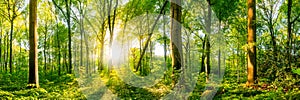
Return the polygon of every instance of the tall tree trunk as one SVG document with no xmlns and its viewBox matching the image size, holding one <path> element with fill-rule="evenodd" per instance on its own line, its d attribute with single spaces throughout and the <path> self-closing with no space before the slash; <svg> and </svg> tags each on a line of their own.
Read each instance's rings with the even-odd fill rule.
<svg viewBox="0 0 300 100">
<path fill-rule="evenodd" d="M 276 63 L 277 61 L 277 57 L 278 59 L 277 55 L 277 51 L 276 40 L 276 36 L 274 31 L 273 26 L 270 26 L 270 30 L 272 43 L 273 48 L 274 60 Z M 275 64 L 274 66 L 276 66 Z M 272 21 L 271 22 L 272 24 Z"/>
<path fill-rule="evenodd" d="M 48 56 L 48 61 L 50 69 L 53 64 L 51 60 L 52 60 L 51 57 L 51 47 L 49 46 L 53 45 L 50 43 L 52 43 L 52 39 L 50 35 L 49 38 L 49 43 L 47 44 L 48 46 L 47 45 L 48 49 L 47 47 L 48 54 L 47 52 Z"/>
<path fill-rule="evenodd" d="M 164 9 L 163 23 L 163 32 L 164 36 L 163 34 L 164 44 L 163 43 L 164 47 L 164 64 L 165 62 L 164 66 L 166 69 L 167 65 L 167 41 L 166 28 L 166 19 L 165 15 L 166 11 Z"/>
<path fill-rule="evenodd" d="M 6 50 L 5 63 L 5 69 L 7 73 L 8 70 L 8 62 L 9 48 L 9 32 L 7 32 L 6 35 Z"/>
<path fill-rule="evenodd" d="M 77 44 L 74 44 L 73 47 L 74 49 L 73 56 L 74 54 L 73 59 L 74 63 L 73 64 L 75 67 L 77 64 L 76 60 L 77 62 L 76 56 L 77 58 Z"/>
<path fill-rule="evenodd" d="M 100 58 L 99 63 L 99 68 L 100 66 L 99 70 L 103 70 L 104 68 L 103 64 L 104 54 L 104 41 L 101 40 L 100 45 L 100 51 L 99 58 L 100 56 L 99 60 Z"/>
<path fill-rule="evenodd" d="M 1 26 L 0 29 L 1 27 L 0 32 L 0 67 L 2 68 L 3 68 L 2 70 L 4 70 L 4 69 L 3 67 L 2 66 L 2 37 L 3 39 L 2 33 L 3 29 L 2 31 L 2 19 L 0 25 L 1 23 Z"/>
<path fill-rule="evenodd" d="M 30 24 L 29 25 L 29 41 L 30 45 L 29 60 L 29 78 L 28 87 L 31 88 L 39 88 L 38 68 L 38 60 L 37 55 L 38 57 L 37 44 L 37 11 L 37 0 L 30 0 L 30 4 L 29 6 L 30 10 L 29 17 L 30 15 L 29 20 Z"/>
<path fill-rule="evenodd" d="M 116 14 L 118 3 L 119 0 L 116 0 L 116 4 L 114 8 L 113 15 L 113 19 L 111 23 L 111 15 L 110 17 L 111 12 L 112 2 L 114 0 L 110 0 L 108 8 L 108 22 L 110 34 L 109 47 L 109 53 L 112 53 L 112 46 L 114 31 L 114 27 L 116 16 Z M 112 64 L 112 58 L 109 58 L 108 67 L 109 72 Z"/>
<path fill-rule="evenodd" d="M 237 59 L 237 81 L 239 84 L 240 80 L 240 61 L 238 57 Z M 236 56 L 239 57 L 240 57 L 240 49 L 239 51 L 240 45 L 238 44 L 237 52 Z M 239 37 L 238 39 L 238 43 L 241 43 L 239 41 Z"/>
<path fill-rule="evenodd" d="M 218 77 L 221 78 L 221 54 L 220 45 L 218 48 Z M 221 40 L 220 36 L 221 37 L 221 26 L 222 22 L 221 24 L 221 19 L 219 19 L 219 31 L 220 37 L 219 35 L 218 38 L 218 42 L 221 43 L 220 38 Z M 221 14 L 220 13 L 220 15 L 221 15 Z"/>
<path fill-rule="evenodd" d="M 45 26 L 44 39 L 44 47 L 43 51 L 44 57 L 44 70 L 46 73 L 47 69 L 47 57 L 46 53 L 47 41 L 47 33 L 48 29 L 47 31 L 48 28 L 46 24 Z"/>
<path fill-rule="evenodd" d="M 14 20 L 14 19 L 11 20 L 11 24 L 10 29 L 11 27 L 10 34 L 10 55 L 9 59 L 10 57 L 9 62 L 10 73 L 12 73 L 13 69 L 12 68 L 12 57 L 13 59 L 12 54 L 12 42 L 13 34 L 13 30 L 14 22 L 13 24 Z"/>
<path fill-rule="evenodd" d="M 205 72 L 205 50 L 206 40 L 206 36 L 205 36 L 202 43 L 202 49 L 201 62 L 201 72 Z"/>
<path fill-rule="evenodd" d="M 18 69 L 18 71 L 20 71 L 22 66 L 23 66 L 23 63 L 22 58 L 23 57 L 22 52 L 21 42 L 18 44 L 20 45 L 19 48 L 19 54 L 21 55 L 18 55 L 22 57 L 20 57 L 18 59 L 19 63 L 20 62 L 18 66 L 19 66 Z M 0 62 L 0 68 L 1 66 L 1 60 Z"/>
<path fill-rule="evenodd" d="M 105 48 L 104 43 L 106 41 L 104 41 L 106 33 L 105 32 L 105 24 L 103 21 L 102 25 L 101 29 L 102 27 L 101 32 L 101 40 L 99 40 L 100 42 L 100 47 L 101 45 L 100 50 L 100 56 L 99 54 L 100 58 L 100 63 L 99 64 L 100 68 L 98 69 L 103 70 L 104 68 L 104 60 L 103 62 L 104 58 L 104 46 Z"/>
<path fill-rule="evenodd" d="M 168 2 L 167 0 L 166 0 L 163 6 L 162 7 L 161 11 L 160 9 L 160 14 L 159 15 L 156 19 L 151 29 L 151 33 L 148 35 L 145 46 L 142 51 L 142 53 L 138 61 L 137 67 L 138 66 L 140 66 L 142 61 L 142 59 L 146 51 L 148 46 L 151 39 L 151 37 L 153 34 L 153 32 L 157 23 L 158 23 L 158 21 L 163 13 L 164 10 Z M 178 28 L 176 29 L 180 29 L 182 28 Z M 180 40 L 181 42 L 181 37 Z M 175 3 L 174 5 L 176 5 Z"/>
<path fill-rule="evenodd" d="M 256 21 L 255 23 L 256 17 L 256 1 L 254 0 L 248 0 L 247 4 L 248 6 L 248 41 L 247 39 L 248 44 L 248 48 L 247 53 L 248 51 L 247 60 L 248 58 L 247 75 L 247 81 L 246 85 L 249 86 L 256 84 L 257 74 L 256 57 L 256 48 L 255 44 L 256 40 Z"/>
<path fill-rule="evenodd" d="M 207 39 L 206 42 L 206 58 L 207 56 L 206 61 L 206 82 L 210 81 L 209 80 L 210 68 L 211 68 L 210 61 L 210 51 L 211 47 L 210 42 L 211 26 L 211 15 L 212 11 L 210 5 L 211 5 L 211 1 L 209 0 L 207 0 L 209 5 L 208 8 L 208 13 L 206 23 L 206 32 L 207 30 L 206 39 Z"/>
<path fill-rule="evenodd" d="M 84 41 L 83 35 L 83 31 L 84 33 L 83 28 L 83 24 L 82 26 L 83 22 L 83 18 L 81 18 L 80 21 L 80 66 L 83 66 L 83 39 Z"/>
<path fill-rule="evenodd" d="M 61 75 L 61 53 L 60 46 L 61 48 L 60 44 L 59 33 L 58 29 L 59 27 L 57 18 L 56 17 L 56 21 L 57 25 L 56 23 L 57 30 L 56 28 L 56 33 L 57 47 L 58 54 L 57 57 L 58 58 L 57 61 L 58 65 L 57 63 L 58 69 L 58 75 Z"/>
<path fill-rule="evenodd" d="M 287 49 L 288 63 L 288 68 L 287 66 L 286 71 L 290 71 L 291 63 L 291 52 L 290 54 L 291 50 L 290 47 L 291 49 L 291 42 L 292 28 L 291 15 L 292 1 L 293 0 L 288 0 L 288 19 L 287 17 L 288 21 L 288 38 L 287 47 L 288 51 Z"/>
<path fill-rule="evenodd" d="M 63 61 L 64 67 L 64 69 L 68 74 L 69 70 L 69 69 L 67 61 L 67 53 L 68 55 L 67 51 L 64 51 Z M 67 48 L 66 44 L 65 46 L 64 44 L 64 48 Z"/>
<path fill-rule="evenodd" d="M 182 68 L 182 57 L 183 59 L 182 51 L 182 47 L 181 24 L 181 17 L 182 13 L 181 8 L 181 0 L 171 0 L 171 19 L 171 45 L 170 43 L 171 49 L 172 65 L 173 71 L 173 75 L 176 75 L 176 73 L 180 72 Z M 174 81 L 175 84 L 176 80 L 176 78 Z"/>
<path fill-rule="evenodd" d="M 80 2 L 80 66 L 83 66 L 83 40 L 84 40 L 83 36 L 84 32 L 84 25 L 83 27 L 84 21 L 84 14 L 83 10 L 84 6 L 83 7 L 83 2 Z"/>
<path fill-rule="evenodd" d="M 68 32 L 68 50 L 69 62 L 69 66 L 68 73 L 71 74 L 72 72 L 72 39 L 71 34 L 72 36 L 71 31 L 71 18 L 70 14 L 71 4 L 71 0 L 65 0 L 66 5 L 67 17 Z"/>
<path fill-rule="evenodd" d="M 86 74 L 90 74 L 90 70 L 89 72 L 90 68 L 89 61 L 90 61 L 90 57 L 89 50 L 90 52 L 89 47 L 88 38 L 89 38 L 85 33 L 84 35 L 86 48 L 86 67 L 85 65 L 86 69 Z"/>
<path fill-rule="evenodd" d="M 61 75 L 61 55 L 60 44 L 59 43 L 60 43 L 58 39 L 58 45 L 57 44 L 58 48 L 57 46 L 58 50 L 58 60 L 57 58 L 58 62 L 57 60 L 58 66 L 58 75 Z M 58 35 L 57 34 L 57 36 L 58 36 Z"/>
</svg>

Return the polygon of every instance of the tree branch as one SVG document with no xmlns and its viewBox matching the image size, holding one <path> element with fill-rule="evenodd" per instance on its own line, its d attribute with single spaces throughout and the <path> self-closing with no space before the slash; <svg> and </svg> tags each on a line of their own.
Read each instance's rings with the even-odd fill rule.
<svg viewBox="0 0 300 100">
<path fill-rule="evenodd" d="M 52 1 L 55 6 L 56 7 L 60 10 L 64 17 L 67 18 L 67 15 L 66 17 L 65 13 L 60 6 L 58 6 L 56 2 L 54 1 L 56 0 L 52 0 Z"/>
<path fill-rule="evenodd" d="M 291 21 L 291 24 L 295 23 L 295 21 L 297 21 L 299 19 L 300 15 L 299 13 L 298 15 L 295 19 Z"/>
</svg>

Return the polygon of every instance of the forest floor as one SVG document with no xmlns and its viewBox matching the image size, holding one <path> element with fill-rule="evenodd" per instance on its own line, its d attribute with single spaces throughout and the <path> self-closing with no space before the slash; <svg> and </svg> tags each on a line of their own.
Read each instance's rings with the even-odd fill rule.
<svg viewBox="0 0 300 100">
<path fill-rule="evenodd" d="M 37 99 L 86 99 L 86 97 L 82 91 L 81 91 L 75 76 L 76 75 L 66 74 L 59 76 L 55 73 L 49 73 L 46 75 L 40 74 L 40 89 L 26 89 L 27 81 L 27 71 L 11 74 L 3 73 L 0 74 L 0 99 Z M 270 83 L 265 83 L 261 82 L 256 86 L 248 88 L 244 86 L 245 81 L 244 78 L 241 78 L 240 83 L 237 83 L 237 77 L 233 72 L 232 74 L 228 73 L 224 78 L 222 84 L 215 95 L 214 99 L 241 99 L 246 100 L 261 99 L 265 99 L 269 100 L 276 99 L 299 100 L 300 91 L 298 86 L 298 88 L 287 89 L 282 87 L 278 87 L 271 85 L 267 85 Z M 118 97 L 122 99 L 158 99 L 164 96 L 168 92 L 171 87 L 166 85 L 162 83 L 157 85 L 150 89 L 139 88 L 131 86 L 126 84 L 116 77 L 113 73 L 108 80 L 107 78 L 104 82 L 107 84 L 99 87 L 108 87 L 110 91 Z M 203 92 L 203 88 L 205 88 L 204 81 L 206 79 L 199 79 L 196 86 L 194 90 L 190 95 L 189 99 L 194 100 L 198 100 Z M 104 92 L 103 90 L 99 92 Z M 200 77 L 204 76 L 199 76 Z"/>
</svg>

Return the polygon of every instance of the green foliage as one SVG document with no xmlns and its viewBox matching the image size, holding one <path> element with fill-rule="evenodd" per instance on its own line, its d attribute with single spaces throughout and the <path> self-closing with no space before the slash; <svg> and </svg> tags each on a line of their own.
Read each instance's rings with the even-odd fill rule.
<svg viewBox="0 0 300 100">
<path fill-rule="evenodd" d="M 79 88 L 74 75 L 69 75 L 69 74 L 58 77 L 56 74 L 43 76 L 45 75 L 40 74 L 40 83 L 41 87 L 36 89 L 26 89 L 27 77 L 27 71 L 20 71 L 22 72 L 11 74 L 9 74 L 1 73 L 0 80 L 1 83 L 0 88 L 0 99 L 69 99 L 74 98 L 81 99 L 85 99 L 84 95 L 78 90 Z M 19 81 L 14 81 L 17 80 Z"/>
<path fill-rule="evenodd" d="M 260 79 L 261 81 L 262 82 L 257 85 L 249 88 L 247 86 L 246 88 L 244 84 L 239 84 L 235 82 L 236 77 L 235 74 L 227 74 L 225 79 L 223 82 L 222 86 L 219 90 L 217 94 L 214 99 L 218 99 L 216 100 L 223 99 L 238 99 L 253 100 L 253 99 L 257 100 L 264 99 L 268 100 L 281 99 L 285 99 L 292 100 L 299 97 L 295 95 L 299 95 L 299 87 L 296 86 L 298 85 L 289 85 L 291 86 L 295 86 L 294 88 L 290 88 L 284 87 L 288 85 L 271 85 L 263 80 L 269 80 L 267 79 Z M 229 70 L 233 73 L 235 69 L 231 68 L 227 69 Z M 245 80 L 241 81 L 243 82 L 247 81 Z"/>
<path fill-rule="evenodd" d="M 46 50 L 46 57 L 40 51 L 38 55 L 39 65 L 39 69 L 44 69 L 44 65 L 46 66 L 45 70 L 39 70 L 40 84 L 41 88 L 35 89 L 26 89 L 28 77 L 28 52 L 29 48 L 28 43 L 28 6 L 24 5 L 26 0 L 2 0 L 0 3 L 0 47 L 1 53 L 0 60 L 0 99 L 63 99 L 87 99 L 80 90 L 78 82 L 73 74 L 65 74 L 66 70 L 68 64 L 66 60 L 70 59 L 74 59 L 74 65 L 79 65 L 79 59 L 85 56 L 82 63 L 87 63 L 80 71 L 86 72 L 86 67 L 93 67 L 98 66 L 103 63 L 103 69 L 100 74 L 101 78 L 105 81 L 105 86 L 109 88 L 112 92 L 122 99 L 159 99 L 172 91 L 172 81 L 180 75 L 176 74 L 173 76 L 169 54 L 165 66 L 168 71 L 163 72 L 164 76 L 156 85 L 148 88 L 138 88 L 125 83 L 119 78 L 114 70 L 110 70 L 110 64 L 106 65 L 107 45 L 109 35 L 108 30 L 108 18 L 112 13 L 108 14 L 108 0 L 71 0 L 72 9 L 71 14 L 72 48 L 73 58 L 67 58 L 68 32 L 66 17 L 66 2 L 62 0 L 40 0 L 38 14 L 38 26 L 37 30 L 39 34 L 38 47 L 38 51 Z M 287 0 L 284 1 L 278 11 L 278 16 L 275 8 L 279 6 L 256 7 L 257 16 L 256 20 L 257 34 L 257 42 L 251 45 L 257 46 L 258 84 L 252 87 L 246 87 L 242 84 L 246 82 L 247 48 L 250 46 L 247 43 L 247 5 L 246 0 L 211 0 L 211 7 L 218 19 L 212 19 L 212 21 L 220 21 L 220 27 L 223 29 L 217 30 L 221 35 L 225 37 L 225 43 L 217 46 L 212 34 L 211 43 L 212 47 L 219 47 L 227 52 L 220 53 L 224 58 L 227 67 L 225 73 L 223 84 L 215 87 L 220 87 L 214 99 L 265 99 L 269 100 L 276 99 L 289 99 L 294 100 L 299 99 L 300 92 L 299 87 L 300 81 L 299 77 L 300 73 L 300 44 L 299 30 L 300 28 L 300 5 L 299 0 L 293 0 L 291 15 L 293 23 L 291 40 L 292 40 L 291 54 L 287 54 L 287 11 Z M 126 27 L 140 26 L 141 29 L 131 28 L 135 33 L 125 31 L 126 35 L 134 35 L 125 41 L 134 41 L 134 36 L 141 37 L 141 48 L 130 48 L 129 59 L 129 65 L 134 74 L 145 77 L 154 71 L 159 72 L 161 65 L 165 60 L 161 57 L 151 57 L 153 54 L 147 50 L 142 60 L 140 68 L 135 67 L 140 57 L 141 50 L 145 44 L 145 38 L 149 35 L 139 31 L 151 27 L 156 17 L 146 18 L 145 15 L 157 14 L 161 10 L 161 6 L 165 0 L 128 0 L 128 3 L 119 5 L 117 11 L 115 24 L 115 33 L 118 34 L 126 26 L 121 22 L 129 21 Z M 208 52 L 202 49 L 204 39 L 200 36 L 195 36 L 205 31 L 205 26 L 203 22 L 205 19 L 208 6 L 198 0 L 183 0 L 182 23 L 183 27 L 187 29 L 182 34 L 184 47 L 187 48 L 187 40 L 191 44 L 196 44 L 195 48 L 189 48 L 184 52 L 197 51 L 196 53 L 191 53 L 192 56 L 201 56 L 203 51 Z M 5 65 L 10 58 L 7 58 L 9 53 L 10 19 L 7 14 L 13 14 L 12 9 L 7 9 L 6 2 L 15 3 L 17 17 L 14 20 L 12 46 L 13 44 L 13 73 L 7 73 L 5 70 Z M 153 33 L 157 33 L 151 39 L 152 45 L 151 49 L 155 48 L 156 43 L 162 45 L 166 39 L 167 49 L 170 47 L 170 19 L 165 17 L 166 23 L 166 37 L 161 34 L 162 23 L 160 19 Z M 195 87 L 189 98 L 190 100 L 200 99 L 206 88 L 205 73 L 200 73 Z M 97 62 L 101 59 L 95 56 L 99 55 L 103 47 L 104 53 L 104 62 Z M 271 38 L 269 29 L 270 25 L 274 28 L 275 40 Z M 268 20 L 267 12 L 279 19 L 272 18 L 272 26 Z M 82 18 L 79 13 L 82 13 L 85 19 L 81 24 L 78 19 Z M 212 30 L 217 29 L 218 23 L 212 23 Z M 168 4 L 165 10 L 168 17 L 170 8 Z M 199 58 L 195 67 L 199 67 L 202 58 Z M 111 9 L 113 9 L 117 0 L 113 0 Z M 273 47 L 271 41 L 275 41 L 277 47 Z M 215 53 L 216 48 L 211 48 L 210 52 Z M 214 65 L 216 60 L 212 57 L 211 63 Z M 86 79 L 90 83 L 96 78 Z M 258 0 L 259 4 L 268 0 Z M 133 19 L 139 15 L 142 19 Z M 80 52 L 79 48 L 88 48 Z M 288 61 L 288 55 L 292 55 L 290 61 Z M 80 32 L 83 31 L 84 35 L 82 39 Z M 270 11 L 270 7 L 274 8 L 274 12 Z M 53 1 L 57 2 L 57 6 L 54 6 Z M 267 2 L 275 2 L 275 0 L 270 0 Z M 184 60 L 189 57 L 184 55 Z M 124 36 L 120 36 L 116 38 L 124 38 Z M 59 68 L 61 72 L 59 76 L 58 73 Z M 142 82 L 142 80 L 136 80 L 136 82 Z M 48 58 L 46 62 L 43 57 Z M 83 46 L 80 41 L 84 41 Z M 186 87 L 191 87 L 188 83 Z M 291 65 L 287 64 L 291 61 Z M 61 61 L 58 61 L 59 56 Z"/>
<path fill-rule="evenodd" d="M 296 69 L 293 69 L 292 72 L 296 74 L 300 75 L 300 68 Z"/>
</svg>

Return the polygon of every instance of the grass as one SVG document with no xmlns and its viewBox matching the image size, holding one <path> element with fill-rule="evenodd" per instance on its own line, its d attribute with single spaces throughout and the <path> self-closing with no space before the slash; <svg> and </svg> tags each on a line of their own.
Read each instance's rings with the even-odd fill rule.
<svg viewBox="0 0 300 100">
<path fill-rule="evenodd" d="M 94 85 L 81 86 L 79 79 L 76 79 L 75 75 L 71 74 L 64 74 L 59 76 L 55 73 L 40 74 L 40 88 L 36 89 L 26 89 L 27 83 L 27 71 L 20 71 L 20 72 L 11 74 L 5 73 L 0 73 L 0 99 L 10 100 L 39 99 L 93 99 L 97 98 L 108 99 L 116 99 L 117 96 L 120 99 L 159 99 L 169 94 L 172 90 L 172 86 L 169 85 L 171 80 L 167 78 L 158 82 L 157 84 L 151 87 L 144 88 L 140 88 L 129 85 L 125 83 L 118 77 L 116 72 L 112 71 L 111 75 L 101 75 L 90 77 L 92 79 L 86 80 L 89 84 L 101 80 L 103 83 L 103 85 L 92 86 Z M 218 100 L 222 99 L 247 100 L 262 99 L 271 100 L 275 99 L 284 100 L 295 100 L 300 99 L 300 89 L 296 86 L 292 88 L 288 89 L 279 86 L 271 85 L 273 83 L 261 82 L 255 86 L 251 87 L 245 87 L 244 83 L 246 81 L 243 74 L 240 81 L 242 83 L 237 83 L 236 76 L 234 73 L 229 73 L 231 69 L 227 69 L 227 74 L 225 74 L 222 84 L 218 86 L 219 88 L 216 93 L 213 99 Z M 193 100 L 198 100 L 201 98 L 202 94 L 209 93 L 209 92 L 205 90 L 205 76 L 203 72 L 199 77 L 196 85 L 192 93 L 188 94 L 190 95 L 188 99 Z M 108 89 L 110 92 L 106 93 Z M 266 79 L 260 79 L 263 80 L 268 80 Z M 91 92 L 90 94 L 87 92 Z"/>
<path fill-rule="evenodd" d="M 44 75 L 40 74 L 40 88 L 36 89 L 26 89 L 27 83 L 27 74 L 24 70 L 20 72 L 11 74 L 3 73 L 0 74 L 0 99 L 15 99 L 19 100 L 30 99 L 75 99 L 73 98 L 81 99 L 85 99 L 84 95 L 79 91 L 79 88 L 74 76 L 74 75 L 67 74 L 60 76 L 54 74 L 48 73 L 50 74 Z"/>
</svg>

